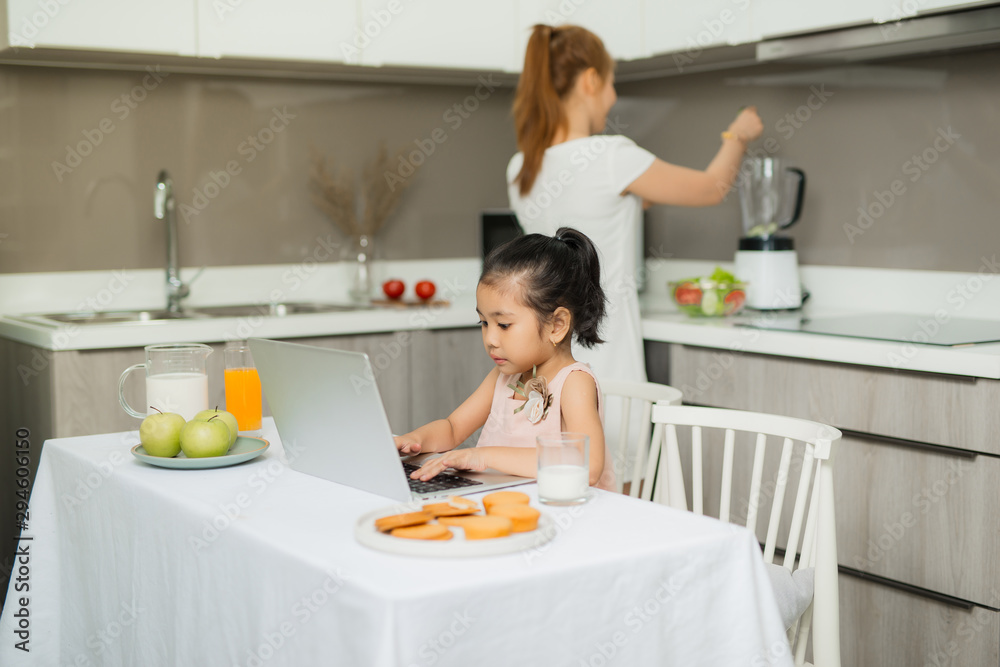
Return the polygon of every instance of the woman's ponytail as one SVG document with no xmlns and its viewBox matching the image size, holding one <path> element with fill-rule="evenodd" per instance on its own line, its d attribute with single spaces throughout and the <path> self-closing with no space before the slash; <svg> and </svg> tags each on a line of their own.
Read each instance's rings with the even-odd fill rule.
<svg viewBox="0 0 1000 667">
<path fill-rule="evenodd" d="M 523 69 L 518 84 L 512 109 L 518 148 L 523 153 L 523 164 L 516 180 L 521 196 L 525 196 L 531 191 L 540 170 L 545 150 L 550 146 L 559 128 L 567 125 L 562 102 L 572 89 L 579 74 L 592 66 L 604 80 L 612 71 L 613 61 L 599 38 L 584 28 L 569 25 L 556 27 L 538 24 L 534 26 L 528 41 Z"/>
</svg>

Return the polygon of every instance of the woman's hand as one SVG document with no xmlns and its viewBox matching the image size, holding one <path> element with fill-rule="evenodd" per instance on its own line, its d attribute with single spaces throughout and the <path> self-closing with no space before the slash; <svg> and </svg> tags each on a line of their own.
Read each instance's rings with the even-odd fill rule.
<svg viewBox="0 0 1000 667">
<path fill-rule="evenodd" d="M 447 468 L 462 470 L 483 471 L 488 467 L 483 449 L 473 447 L 464 449 L 454 450 L 425 462 L 422 467 L 412 473 L 410 478 L 428 481 Z"/>
<path fill-rule="evenodd" d="M 761 120 L 757 113 L 755 106 L 749 106 L 741 110 L 737 117 L 730 125 L 728 130 L 736 135 L 745 144 L 749 143 L 760 137 L 763 131 L 763 125 Z"/>
<path fill-rule="evenodd" d="M 401 455 L 411 455 L 420 453 L 422 448 L 421 444 L 418 438 L 415 438 L 413 433 L 409 433 L 401 436 L 394 436 L 394 440 L 398 451 Z"/>
</svg>

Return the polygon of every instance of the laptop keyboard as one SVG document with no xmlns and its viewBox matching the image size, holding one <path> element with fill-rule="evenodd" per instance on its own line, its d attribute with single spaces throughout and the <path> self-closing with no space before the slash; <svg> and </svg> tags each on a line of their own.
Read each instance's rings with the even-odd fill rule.
<svg viewBox="0 0 1000 667">
<path fill-rule="evenodd" d="M 415 493 L 432 493 L 452 489 L 474 486 L 482 484 L 482 482 L 468 479 L 454 474 L 446 473 L 440 473 L 430 480 L 426 481 L 416 480 L 409 476 L 420 467 L 410 463 L 402 462 L 403 467 L 409 484 L 410 490 Z"/>
</svg>

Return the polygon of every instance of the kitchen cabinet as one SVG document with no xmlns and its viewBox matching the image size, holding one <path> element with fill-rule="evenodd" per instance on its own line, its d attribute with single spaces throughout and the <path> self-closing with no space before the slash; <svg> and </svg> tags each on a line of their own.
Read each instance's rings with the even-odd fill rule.
<svg viewBox="0 0 1000 667">
<path fill-rule="evenodd" d="M 650 0 L 645 3 L 643 11 L 643 41 L 647 55 L 656 55 L 666 53 L 676 53 L 694 59 L 703 49 L 716 46 L 746 43 L 754 40 L 751 12 L 757 3 L 750 0 L 713 0 L 697 3 L 667 3 Z"/>
<path fill-rule="evenodd" d="M 841 641 L 845 664 L 925 665 L 941 651 L 952 651 L 953 664 L 995 664 L 1000 645 L 996 607 L 1000 607 L 1000 503 L 994 490 L 1000 481 L 1000 381 L 903 371 L 662 343 L 646 343 L 654 355 L 649 377 L 682 389 L 685 403 L 775 413 L 819 421 L 846 430 L 834 455 L 839 563 L 841 567 Z M 747 503 L 748 489 L 734 489 L 735 515 Z M 766 493 L 759 512 L 764 516 L 770 507 Z M 719 465 L 709 458 L 706 469 Z"/>
<path fill-rule="evenodd" d="M 360 61 L 357 3 L 325 2 L 313 0 L 197 0 L 198 38 L 198 56 L 207 58 L 236 57 L 275 59 L 289 59 L 356 64 Z"/>
<path fill-rule="evenodd" d="M 195 5 L 190 2 L 172 2 L 168 0 L 89 0 L 85 2 L 70 2 L 66 0 L 8 0 L 4 5 L 7 27 L 4 46 L 19 48 L 45 48 L 164 54 L 191 56 L 197 54 Z M 223 3 L 232 3 L 236 0 L 219 0 Z"/>
<path fill-rule="evenodd" d="M 430 6 L 399 0 L 362 0 L 360 4 L 360 27 L 363 35 L 362 64 L 373 66 L 395 66 L 506 71 L 516 71 L 515 36 L 516 14 L 508 4 L 481 0 L 439 0 Z"/>
<path fill-rule="evenodd" d="M 646 0 L 625 0 L 614 3 L 589 3 L 578 0 L 544 0 L 540 2 L 518 2 L 518 15 L 516 29 L 516 71 L 523 69 L 523 59 L 531 29 L 536 24 L 557 25 L 570 24 L 583 26 L 600 36 L 606 48 L 615 60 L 632 60 L 649 55 L 643 45 L 643 11 Z"/>
<path fill-rule="evenodd" d="M 755 0 L 752 5 L 752 18 L 755 34 L 762 38 L 766 38 L 818 31 L 891 20 L 894 11 L 898 14 L 901 3 L 894 0 L 845 0 L 836 3 L 804 2 L 793 0 Z M 913 0 L 915 4 L 920 0 Z"/>
</svg>

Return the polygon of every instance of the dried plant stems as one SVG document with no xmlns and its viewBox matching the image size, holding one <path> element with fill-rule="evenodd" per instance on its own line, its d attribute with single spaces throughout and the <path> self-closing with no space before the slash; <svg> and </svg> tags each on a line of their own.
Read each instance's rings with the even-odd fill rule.
<svg viewBox="0 0 1000 667">
<path fill-rule="evenodd" d="M 401 158 L 402 150 L 390 157 L 384 142 L 382 142 L 374 160 L 363 169 L 360 189 L 362 212 L 358 217 L 355 198 L 355 179 L 353 170 L 343 168 L 335 174 L 327 168 L 326 159 L 314 149 L 310 174 L 310 182 L 313 203 L 327 215 L 340 230 L 349 235 L 373 235 L 381 229 L 398 205 L 402 194 L 409 183 L 409 179 L 392 185 L 384 175 L 392 170 L 392 162 Z"/>
</svg>

